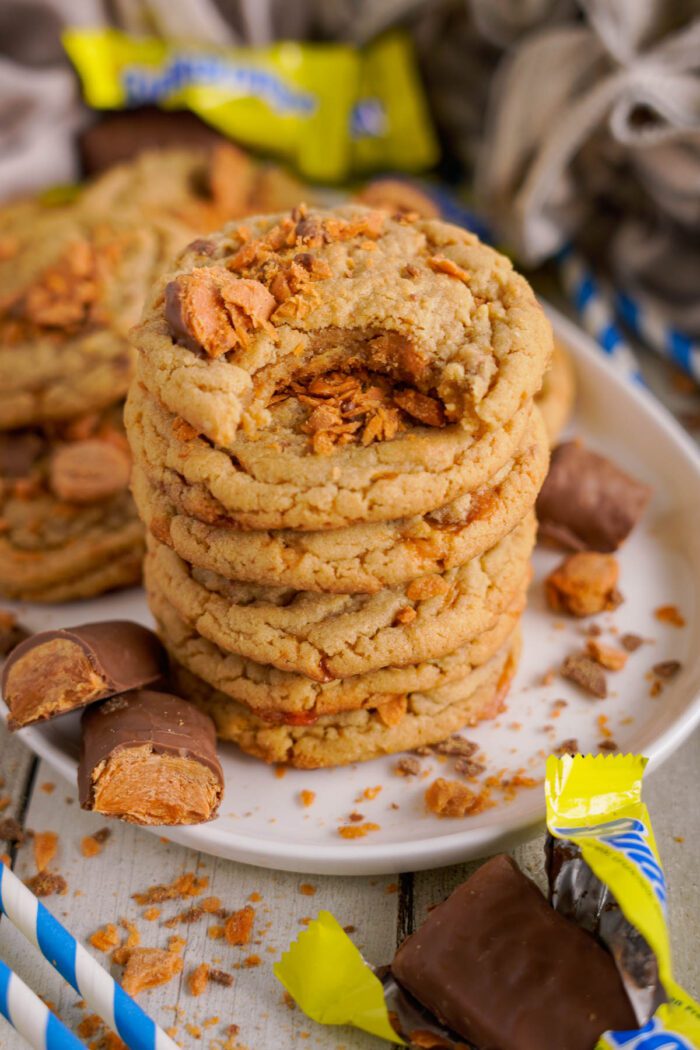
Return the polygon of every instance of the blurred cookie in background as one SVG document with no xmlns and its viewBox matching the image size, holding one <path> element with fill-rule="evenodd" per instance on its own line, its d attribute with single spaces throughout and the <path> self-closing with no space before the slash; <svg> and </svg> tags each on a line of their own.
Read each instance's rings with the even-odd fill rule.
<svg viewBox="0 0 700 1050">
<path fill-rule="evenodd" d="M 549 438 L 550 447 L 554 446 L 563 430 L 566 426 L 573 411 L 576 394 L 576 384 L 575 371 L 570 355 L 562 343 L 555 339 L 554 350 L 550 367 L 545 374 L 541 390 L 535 399 L 542 415 Z"/>
<path fill-rule="evenodd" d="M 143 553 L 143 532 L 128 489 L 131 461 L 123 430 L 121 403 L 102 413 L 95 413 L 64 423 L 44 424 L 0 434 L 0 591 L 5 597 L 38 602 L 58 602 L 90 597 L 115 588 L 135 584 L 140 578 Z"/>
</svg>

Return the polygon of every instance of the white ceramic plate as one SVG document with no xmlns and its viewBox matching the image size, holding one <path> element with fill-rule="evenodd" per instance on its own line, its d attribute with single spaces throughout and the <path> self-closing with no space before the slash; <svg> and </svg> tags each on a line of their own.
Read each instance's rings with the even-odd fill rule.
<svg viewBox="0 0 700 1050">
<path fill-rule="evenodd" d="M 611 630 L 636 633 L 651 640 L 631 656 L 624 671 L 609 675 L 611 695 L 606 701 L 591 700 L 556 675 L 550 685 L 542 685 L 543 674 L 584 643 L 581 623 L 556 621 L 544 606 L 541 581 L 560 556 L 553 552 L 537 551 L 529 607 L 524 619 L 524 655 L 503 716 L 464 734 L 478 742 L 487 761 L 487 774 L 520 771 L 539 782 L 509 799 L 496 789 L 492 807 L 471 818 L 439 819 L 425 811 L 424 790 L 436 775 L 451 777 L 451 760 L 422 759 L 423 776 L 405 779 L 395 774 L 396 757 L 329 771 L 289 771 L 279 778 L 272 768 L 245 757 L 230 745 L 221 748 L 227 788 L 220 817 L 209 825 L 167 830 L 170 839 L 201 851 L 272 868 L 310 873 L 376 874 L 435 867 L 494 852 L 529 834 L 545 817 L 541 782 L 546 755 L 566 739 L 576 738 L 582 751 L 596 750 L 605 727 L 621 750 L 644 753 L 657 765 L 685 739 L 700 718 L 700 648 L 691 642 L 700 636 L 696 581 L 700 576 L 700 456 L 688 437 L 651 396 L 616 375 L 589 338 L 552 310 L 555 331 L 574 353 L 580 389 L 578 415 L 571 430 L 654 487 L 654 499 L 646 516 L 620 554 L 623 606 L 598 621 L 606 627 L 602 641 L 615 642 Z M 22 618 L 34 629 L 116 617 L 151 622 L 143 595 L 137 590 L 69 606 L 20 608 Z M 25 742 L 69 780 L 75 782 L 78 741 L 77 716 L 67 716 L 44 726 L 21 731 Z M 652 665 L 666 659 L 680 659 L 683 668 L 654 699 L 646 675 Z M 345 841 L 337 832 L 353 810 L 380 828 L 361 838 Z M 687 621 L 682 629 L 655 620 L 653 609 L 666 604 L 676 605 Z M 315 792 L 315 803 L 305 809 L 298 798 L 302 789 Z M 362 797 L 366 788 L 382 788 L 373 798 Z"/>
</svg>

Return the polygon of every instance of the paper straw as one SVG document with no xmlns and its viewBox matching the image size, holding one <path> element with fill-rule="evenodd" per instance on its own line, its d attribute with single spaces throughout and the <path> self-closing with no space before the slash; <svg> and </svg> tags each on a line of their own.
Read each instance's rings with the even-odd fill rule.
<svg viewBox="0 0 700 1050">
<path fill-rule="evenodd" d="M 141 1008 L 38 900 L 9 867 L 0 864 L 0 909 L 28 940 L 37 947 L 42 954 L 109 1027 L 115 1031 L 131 1050 L 177 1050 L 176 1044 Z"/>
<path fill-rule="evenodd" d="M 85 1050 L 84 1046 L 63 1024 L 35 994 L 5 963 L 0 960 L 0 1012 L 35 1050 Z"/>
<path fill-rule="evenodd" d="M 617 290 L 614 297 L 615 307 L 622 320 L 636 336 L 646 343 L 662 356 L 672 362 L 700 383 L 700 344 L 685 334 L 667 325 L 658 309 L 644 297 Z"/>
<path fill-rule="evenodd" d="M 593 272 L 571 246 L 567 246 L 560 252 L 558 259 L 562 283 L 584 327 L 597 342 L 617 367 L 635 381 L 643 382 L 636 357 L 624 338 L 617 324 L 614 311 Z"/>
</svg>

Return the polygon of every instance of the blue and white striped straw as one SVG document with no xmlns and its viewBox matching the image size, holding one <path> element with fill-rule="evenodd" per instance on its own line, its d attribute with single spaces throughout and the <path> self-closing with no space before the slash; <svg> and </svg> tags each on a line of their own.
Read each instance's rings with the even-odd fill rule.
<svg viewBox="0 0 700 1050">
<path fill-rule="evenodd" d="M 0 959 L 0 1012 L 35 1050 L 84 1050 L 84 1046 L 73 1034 L 10 968 Z"/>
<path fill-rule="evenodd" d="M 131 1050 L 177 1050 L 176 1044 L 141 1008 L 40 902 L 9 868 L 0 864 L 0 909 L 28 940 L 38 948 L 42 954 L 109 1027 L 115 1031 Z M 46 1050 L 61 1050 L 66 1044 L 58 1042 L 46 1045 Z"/>
<path fill-rule="evenodd" d="M 615 308 L 621 319 L 637 337 L 645 342 L 663 357 L 669 360 L 700 383 L 700 344 L 667 324 L 657 309 L 642 296 L 634 295 L 617 290 L 614 297 Z"/>
<path fill-rule="evenodd" d="M 559 254 L 558 259 L 562 284 L 579 316 L 582 325 L 598 343 L 616 366 L 637 382 L 643 382 L 635 354 L 625 340 L 617 323 L 613 307 L 591 269 L 583 259 L 571 246 L 566 246 Z"/>
</svg>

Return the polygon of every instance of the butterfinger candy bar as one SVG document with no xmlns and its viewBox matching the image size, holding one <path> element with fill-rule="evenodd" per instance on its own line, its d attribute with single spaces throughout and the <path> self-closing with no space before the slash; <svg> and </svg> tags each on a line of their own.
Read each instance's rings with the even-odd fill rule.
<svg viewBox="0 0 700 1050">
<path fill-rule="evenodd" d="M 142 825 L 179 825 L 200 823 L 213 819 L 223 794 L 223 774 L 216 750 L 216 735 L 213 721 L 192 704 L 174 695 L 147 690 L 134 690 L 89 707 L 82 715 L 82 735 L 78 779 L 79 798 L 82 808 Z"/>
<path fill-rule="evenodd" d="M 542 1050 L 556 1033 L 557 1046 L 566 1050 L 592 1050 L 599 1036 L 608 1029 L 624 1030 L 635 1027 L 635 1017 L 611 956 L 589 934 L 553 911 L 532 881 L 504 854 L 491 859 L 428 916 L 424 924 L 401 945 L 392 964 L 393 977 L 441 1021 L 478 1047 L 506 1047 L 510 1050 Z"/>
<path fill-rule="evenodd" d="M 99 174 L 113 166 L 131 160 L 146 150 L 162 150 L 177 149 L 204 150 L 225 141 L 225 137 L 206 124 L 194 114 L 186 111 L 162 111 L 153 106 L 145 106 L 137 109 L 131 109 L 121 112 L 109 111 L 101 115 L 98 121 L 82 131 L 78 139 L 78 147 L 84 173 L 89 176 Z"/>
<path fill-rule="evenodd" d="M 154 633 L 141 625 L 128 621 L 109 621 L 37 633 L 12 650 L 3 669 L 2 682 L 3 697 L 9 709 L 8 727 L 14 729 L 58 716 L 101 699 L 154 683 L 162 676 L 167 665 L 164 649 Z"/>
<path fill-rule="evenodd" d="M 548 758 L 545 785 L 549 836 L 548 871 L 552 903 L 558 912 L 594 933 L 609 948 L 636 1014 L 639 1027 L 638 1038 L 629 1033 L 607 1032 L 601 1037 L 597 1050 L 615 1050 L 622 1047 L 694 1050 L 700 1045 L 700 1006 L 678 985 L 673 977 L 667 915 L 667 886 L 647 809 L 642 800 L 642 780 L 647 758 L 622 754 L 613 756 L 578 755 Z"/>
<path fill-rule="evenodd" d="M 641 781 L 646 759 L 634 755 L 594 756 L 549 757 L 545 785 L 550 842 L 548 870 L 553 908 L 507 856 L 491 859 L 430 914 L 421 927 L 400 946 L 391 967 L 371 968 L 330 913 L 322 912 L 309 923 L 274 967 L 274 973 L 306 1015 L 323 1024 L 350 1024 L 392 1041 L 438 1050 L 696 1050 L 700 1045 L 700 1006 L 673 980 L 666 917 L 666 887 L 647 811 L 641 800 Z"/>
<path fill-rule="evenodd" d="M 148 103 L 166 108 L 190 109 L 235 142 L 271 151 L 295 165 L 303 174 L 319 180 L 345 179 L 349 173 L 383 169 L 417 171 L 432 167 L 439 154 L 408 38 L 400 32 L 384 33 L 361 50 L 340 43 L 319 43 L 243 48 L 130 35 L 113 28 L 75 28 L 65 29 L 61 40 L 81 79 L 87 104 L 98 110 L 126 110 Z"/>
<path fill-rule="evenodd" d="M 567 549 L 611 552 L 617 550 L 637 523 L 650 499 L 652 489 L 624 472 L 608 459 L 587 449 L 580 442 L 571 441 L 558 446 L 552 454 L 549 472 L 537 501 L 540 538 Z"/>
</svg>

